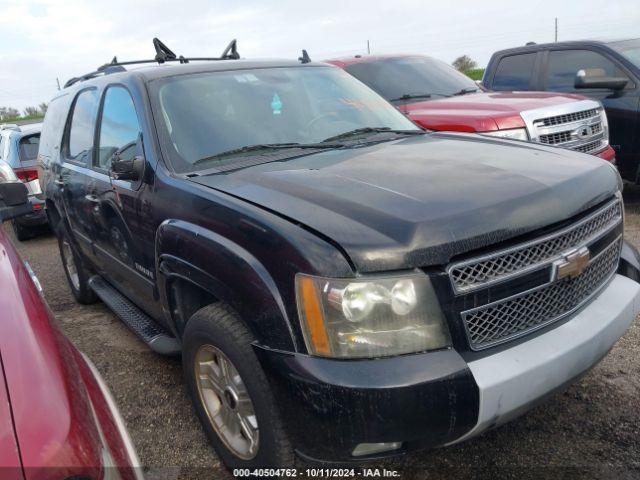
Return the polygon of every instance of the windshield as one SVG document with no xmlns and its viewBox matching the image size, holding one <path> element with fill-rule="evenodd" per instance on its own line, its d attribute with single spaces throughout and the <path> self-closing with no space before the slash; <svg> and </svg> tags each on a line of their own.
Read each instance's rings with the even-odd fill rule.
<svg viewBox="0 0 640 480">
<path fill-rule="evenodd" d="M 624 56 L 637 67 L 640 68 L 640 39 L 629 40 L 609 43 L 609 46 Z"/>
<path fill-rule="evenodd" d="M 451 96 L 464 90 L 475 91 L 479 89 L 474 81 L 445 63 L 431 58 L 418 56 L 391 58 L 352 64 L 344 69 L 390 101 L 407 97 L 425 95 L 434 97 L 443 96 Z"/>
<path fill-rule="evenodd" d="M 179 172 L 191 171 L 201 167 L 202 160 L 236 149 L 258 145 L 273 145 L 289 143 L 310 144 L 321 142 L 346 132 L 364 128 L 381 128 L 420 131 L 416 126 L 377 94 L 340 69 L 331 67 L 295 67 L 291 68 L 271 68 L 204 73 L 163 78 L 153 83 L 152 92 L 161 121 L 161 137 L 174 169 Z"/>
</svg>

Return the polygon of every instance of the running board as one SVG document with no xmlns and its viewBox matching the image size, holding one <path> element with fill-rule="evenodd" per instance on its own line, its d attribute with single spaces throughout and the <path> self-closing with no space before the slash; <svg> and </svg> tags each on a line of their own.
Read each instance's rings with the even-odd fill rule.
<svg viewBox="0 0 640 480">
<path fill-rule="evenodd" d="M 179 341 L 170 335 L 150 317 L 136 306 L 100 276 L 96 275 L 89 280 L 89 284 L 91 288 L 96 294 L 131 330 L 155 352 L 164 355 L 179 355 L 181 351 L 181 346 Z"/>
</svg>

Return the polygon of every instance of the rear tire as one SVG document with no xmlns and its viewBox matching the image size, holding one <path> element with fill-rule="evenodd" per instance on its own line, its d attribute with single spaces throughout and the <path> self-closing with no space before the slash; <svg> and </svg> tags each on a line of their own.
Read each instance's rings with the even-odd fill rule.
<svg viewBox="0 0 640 480">
<path fill-rule="evenodd" d="M 32 229 L 23 225 L 14 220 L 10 223 L 12 223 L 13 230 L 16 237 L 18 241 L 24 241 L 33 238 L 35 234 Z"/>
<path fill-rule="evenodd" d="M 97 297 L 93 290 L 89 286 L 88 282 L 91 277 L 91 273 L 77 250 L 67 230 L 64 225 L 59 225 L 56 230 L 62 264 L 72 293 L 77 302 L 81 304 L 91 304 L 97 302 Z"/>
<path fill-rule="evenodd" d="M 294 465 L 293 449 L 286 435 L 269 383 L 253 350 L 252 344 L 254 337 L 231 308 L 224 303 L 216 303 L 203 308 L 193 315 L 186 326 L 183 338 L 183 366 L 188 390 L 204 429 L 212 445 L 227 468 L 289 467 Z M 238 418 L 246 420 L 238 420 L 239 427 L 233 423 Z M 224 377 L 231 378 L 232 382 L 225 382 Z M 231 372 L 228 376 L 218 372 Z M 234 436 L 233 432 L 239 432 L 239 436 Z M 247 410 L 254 415 L 246 415 Z"/>
</svg>

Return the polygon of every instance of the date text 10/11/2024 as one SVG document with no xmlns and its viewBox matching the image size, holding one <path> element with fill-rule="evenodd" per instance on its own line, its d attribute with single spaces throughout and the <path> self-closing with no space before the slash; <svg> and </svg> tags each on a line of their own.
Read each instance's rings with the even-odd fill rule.
<svg viewBox="0 0 640 480">
<path fill-rule="evenodd" d="M 383 468 L 363 468 L 359 469 L 351 468 L 314 468 L 298 469 L 294 468 L 272 469 L 267 468 L 263 469 L 233 469 L 233 476 L 237 478 L 246 477 L 270 477 L 279 478 L 283 477 L 294 478 L 298 477 L 305 478 L 396 478 L 401 477 L 400 472 Z"/>
</svg>

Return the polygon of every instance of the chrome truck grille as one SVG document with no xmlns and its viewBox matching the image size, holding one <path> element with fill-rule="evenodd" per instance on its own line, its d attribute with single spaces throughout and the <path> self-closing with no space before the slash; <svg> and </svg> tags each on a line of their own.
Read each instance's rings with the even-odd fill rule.
<svg viewBox="0 0 640 480">
<path fill-rule="evenodd" d="M 516 338 L 555 322 L 574 311 L 589 300 L 611 277 L 617 269 L 622 243 L 622 227 L 623 207 L 620 199 L 616 198 L 604 206 L 563 228 L 534 240 L 520 244 L 479 257 L 451 264 L 447 270 L 455 296 L 467 296 L 465 307 L 460 314 L 470 347 L 474 350 L 481 350 Z M 499 285 L 506 296 L 496 299 L 486 292 Z M 536 275 L 536 284 L 523 283 L 523 277 L 530 274 Z M 574 261 L 579 255 L 582 261 L 579 270 L 572 270 Z M 510 290 L 511 284 L 519 286 Z"/>
<path fill-rule="evenodd" d="M 530 139 L 536 142 L 574 150 L 584 153 L 596 153 L 604 149 L 609 144 L 608 127 L 606 115 L 601 105 L 593 100 L 585 100 L 558 106 L 548 107 L 522 112 L 522 116 L 525 121 Z"/>
</svg>

